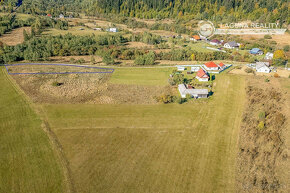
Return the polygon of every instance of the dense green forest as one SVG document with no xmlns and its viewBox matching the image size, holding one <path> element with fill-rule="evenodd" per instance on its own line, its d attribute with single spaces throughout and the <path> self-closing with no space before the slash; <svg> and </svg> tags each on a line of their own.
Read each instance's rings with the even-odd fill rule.
<svg viewBox="0 0 290 193">
<path fill-rule="evenodd" d="M 88 15 L 109 14 L 113 13 L 131 17 L 144 18 L 171 18 L 194 19 L 209 19 L 216 22 L 229 21 L 229 22 L 249 19 L 262 22 L 274 22 L 279 21 L 280 24 L 285 23 L 290 24 L 290 18 L 289 14 L 290 2 L 287 0 L 206 0 L 208 1 L 200 0 L 137 0 L 24 0 L 22 5 L 19 9 L 20 12 L 36 14 L 43 14 L 48 13 L 56 15 L 60 13 L 72 12 L 85 13 Z M 4 0 L 4 3 L 11 9 L 17 0 Z"/>
</svg>

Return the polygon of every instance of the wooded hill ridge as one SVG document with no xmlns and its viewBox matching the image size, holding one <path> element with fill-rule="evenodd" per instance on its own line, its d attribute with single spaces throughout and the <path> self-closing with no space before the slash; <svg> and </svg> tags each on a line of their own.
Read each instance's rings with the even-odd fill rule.
<svg viewBox="0 0 290 193">
<path fill-rule="evenodd" d="M 107 13 L 119 14 L 125 16 L 150 19 L 155 18 L 177 18 L 200 19 L 207 19 L 219 22 L 231 22 L 245 20 L 264 22 L 276 22 L 289 24 L 290 22 L 289 10 L 290 4 L 288 0 L 209 0 L 205 1 L 201 0 L 165 0 L 161 1 L 155 0 L 24 0 L 22 5 L 19 9 L 20 12 L 36 14 L 41 14 L 46 13 L 55 14 L 73 11 L 73 12 L 84 13 L 88 15 L 109 14 Z M 4 3 L 11 6 L 17 2 L 17 0 L 6 0 Z"/>
</svg>

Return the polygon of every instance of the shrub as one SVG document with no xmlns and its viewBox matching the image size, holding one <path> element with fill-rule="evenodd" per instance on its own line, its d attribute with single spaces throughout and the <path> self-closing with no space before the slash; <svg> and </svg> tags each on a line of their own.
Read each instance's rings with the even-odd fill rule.
<svg viewBox="0 0 290 193">
<path fill-rule="evenodd" d="M 55 80 L 52 84 L 52 86 L 57 87 L 61 86 L 62 85 L 64 84 L 56 81 Z"/>
<path fill-rule="evenodd" d="M 77 60 L 77 63 L 81 64 L 85 63 L 85 61 L 82 57 L 81 59 Z"/>
<path fill-rule="evenodd" d="M 259 130 L 263 130 L 265 126 L 264 121 L 260 121 L 257 127 Z"/>
<path fill-rule="evenodd" d="M 259 113 L 259 120 L 264 121 L 266 117 L 266 113 L 263 111 Z"/>
<path fill-rule="evenodd" d="M 279 78 L 280 77 L 278 73 L 275 73 L 274 76 L 275 78 Z"/>
<path fill-rule="evenodd" d="M 283 47 L 283 50 L 286 52 L 290 51 L 290 46 L 288 45 L 287 45 Z"/>
<path fill-rule="evenodd" d="M 179 104 L 182 104 L 186 102 L 186 99 L 184 99 L 180 97 L 179 97 L 177 98 L 176 98 L 175 102 Z"/>
<path fill-rule="evenodd" d="M 153 65 L 155 62 L 156 57 L 154 52 L 150 51 L 148 54 L 137 56 L 134 62 L 137 65 Z"/>
<path fill-rule="evenodd" d="M 245 71 L 247 73 L 254 73 L 254 70 L 251 68 L 246 68 Z"/>
<path fill-rule="evenodd" d="M 264 39 L 272 39 L 271 35 L 268 35 L 268 34 L 264 36 Z"/>
<path fill-rule="evenodd" d="M 271 81 L 267 78 L 266 77 L 265 82 L 269 82 Z"/>
<path fill-rule="evenodd" d="M 70 58 L 70 63 L 75 63 L 76 60 L 74 58 Z"/>
<path fill-rule="evenodd" d="M 156 97 L 157 102 L 161 102 L 165 104 L 172 103 L 174 100 L 174 96 L 172 96 L 168 94 L 163 94 L 158 97 Z"/>
<path fill-rule="evenodd" d="M 107 65 L 113 65 L 115 62 L 113 58 L 112 58 L 110 54 L 106 53 L 106 55 L 105 53 L 102 59 L 102 62 L 106 64 Z"/>
</svg>

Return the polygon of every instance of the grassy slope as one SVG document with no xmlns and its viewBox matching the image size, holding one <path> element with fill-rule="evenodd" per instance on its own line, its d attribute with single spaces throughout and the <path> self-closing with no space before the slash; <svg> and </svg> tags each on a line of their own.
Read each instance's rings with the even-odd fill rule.
<svg viewBox="0 0 290 193">
<path fill-rule="evenodd" d="M 138 192 L 142 193 L 149 192 L 234 192 L 235 169 L 235 160 L 240 121 L 244 104 L 244 78 L 237 76 L 221 75 L 217 77 L 215 95 L 209 102 L 199 101 L 193 104 L 179 105 L 175 104 L 169 105 L 45 105 L 49 121 L 59 138 L 69 159 L 77 191 L 82 192 Z"/>
<path fill-rule="evenodd" d="M 0 67 L 0 110 L 1 108 L 0 120 L 0 192 L 37 192 L 63 192 L 64 188 L 62 184 L 62 173 L 59 165 L 57 162 L 47 136 L 41 128 L 41 121 L 37 115 L 33 111 L 22 96 L 14 89 Z"/>
<path fill-rule="evenodd" d="M 111 83 L 120 84 L 129 84 L 129 85 L 133 84 L 144 85 L 167 85 L 168 83 L 168 79 L 169 75 L 172 71 L 173 68 L 138 68 L 134 67 L 136 68 L 117 68 L 113 74 L 111 79 L 110 81 Z"/>
</svg>

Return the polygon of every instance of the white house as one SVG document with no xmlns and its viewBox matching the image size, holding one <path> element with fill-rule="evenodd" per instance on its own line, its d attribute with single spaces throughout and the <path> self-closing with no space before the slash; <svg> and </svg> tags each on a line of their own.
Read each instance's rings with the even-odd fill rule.
<svg viewBox="0 0 290 193">
<path fill-rule="evenodd" d="M 256 65 L 256 70 L 257 72 L 270 73 L 271 71 L 269 67 L 269 63 L 267 62 L 257 62 Z"/>
<path fill-rule="evenodd" d="M 177 71 L 184 71 L 186 68 L 183 66 L 177 66 Z"/>
<path fill-rule="evenodd" d="M 62 15 L 61 13 L 59 16 L 60 19 L 63 19 L 64 17 L 63 13 Z"/>
<path fill-rule="evenodd" d="M 230 41 L 232 42 L 228 42 L 224 44 L 224 47 L 230 49 L 239 48 L 239 45 L 234 41 Z"/>
<path fill-rule="evenodd" d="M 113 32 L 114 33 L 118 32 L 118 29 L 116 28 L 110 28 L 106 30 L 109 32 Z"/>
<path fill-rule="evenodd" d="M 203 82 L 207 82 L 209 80 L 209 76 L 201 67 L 200 69 L 197 73 L 196 77 L 199 81 Z"/>
<path fill-rule="evenodd" d="M 208 62 L 204 64 L 205 69 L 211 71 L 215 71 L 219 70 L 219 66 L 212 61 L 210 62 Z"/>
<path fill-rule="evenodd" d="M 269 52 L 267 52 L 264 59 L 268 60 L 272 60 L 273 58 L 273 53 Z"/>
<path fill-rule="evenodd" d="M 95 31 L 102 31 L 102 28 L 94 28 Z"/>
<path fill-rule="evenodd" d="M 183 84 L 179 84 L 181 85 L 178 85 L 178 89 L 182 98 L 186 98 L 187 95 L 190 95 L 191 97 L 198 98 L 207 98 L 209 93 L 207 89 L 191 89 L 185 88 L 187 87 Z"/>
</svg>

